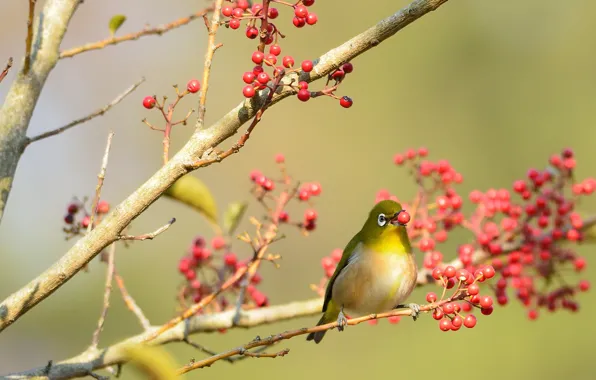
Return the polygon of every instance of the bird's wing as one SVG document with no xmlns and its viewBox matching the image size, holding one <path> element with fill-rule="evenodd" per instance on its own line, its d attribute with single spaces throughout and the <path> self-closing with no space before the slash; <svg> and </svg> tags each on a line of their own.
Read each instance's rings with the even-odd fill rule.
<svg viewBox="0 0 596 380">
<path fill-rule="evenodd" d="M 332 291 L 334 283 L 341 271 L 349 264 L 349 260 L 353 253 L 360 240 L 359 238 L 359 234 L 356 234 L 347 245 L 344 249 L 341 259 L 337 265 L 335 270 L 328 282 L 325 294 L 324 304 L 323 305 L 322 312 L 326 312 L 328 304 L 331 299 L 332 295 Z"/>
</svg>

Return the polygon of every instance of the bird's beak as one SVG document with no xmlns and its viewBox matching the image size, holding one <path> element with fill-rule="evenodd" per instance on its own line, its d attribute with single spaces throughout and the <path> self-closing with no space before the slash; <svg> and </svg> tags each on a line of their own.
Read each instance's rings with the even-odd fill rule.
<svg viewBox="0 0 596 380">
<path fill-rule="evenodd" d="M 397 225 L 406 227 L 406 224 L 404 223 L 399 222 L 398 217 L 400 213 L 404 211 L 405 210 L 400 210 L 391 217 L 393 218 L 390 218 L 390 223 L 397 226 Z"/>
</svg>

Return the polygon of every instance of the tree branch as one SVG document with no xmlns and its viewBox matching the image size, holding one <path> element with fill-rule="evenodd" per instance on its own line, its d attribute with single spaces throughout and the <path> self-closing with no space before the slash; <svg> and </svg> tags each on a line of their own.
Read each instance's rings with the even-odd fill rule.
<svg viewBox="0 0 596 380">
<path fill-rule="evenodd" d="M 0 303 L 0 332 L 6 328 L 65 283 L 107 246 L 117 240 L 124 228 L 154 202 L 178 179 L 192 170 L 193 164 L 221 143 L 235 134 L 242 125 L 253 117 L 267 99 L 267 90 L 259 95 L 243 102 L 208 128 L 196 130 L 184 147 L 165 165 L 120 204 L 109 214 L 104 217 L 101 223 L 88 234 L 79 240 L 67 253 L 42 274 Z M 443 5 L 448 0 L 415 0 L 411 4 L 362 33 L 325 54 L 315 61 L 315 68 L 309 73 L 302 73 L 300 80 L 311 82 L 324 77 L 344 63 L 375 47 L 417 19 Z M 286 88 L 272 97 L 272 106 L 296 92 L 290 88 Z"/>
<path fill-rule="evenodd" d="M 31 61 L 31 50 L 33 39 L 33 27 L 34 15 L 36 0 L 29 0 L 29 8 L 27 24 L 26 50 L 23 70 L 23 74 L 27 74 L 29 72 Z"/>
<path fill-rule="evenodd" d="M 179 322 L 169 329 L 160 334 L 155 335 L 162 327 L 152 327 L 139 335 L 133 336 L 104 349 L 88 351 L 66 360 L 52 364 L 49 370 L 47 366 L 7 375 L 7 379 L 21 379 L 38 376 L 42 379 L 65 379 L 87 375 L 90 371 L 125 363 L 126 353 L 124 349 L 128 344 L 145 342 L 150 345 L 160 345 L 176 342 L 187 342 L 189 335 L 200 333 L 216 332 L 221 329 L 230 329 L 235 327 L 248 328 L 309 316 L 320 315 L 323 301 L 322 297 L 308 300 L 243 311 L 235 321 L 237 314 L 235 308 L 219 313 L 192 316 Z M 327 330 L 336 327 L 336 322 L 315 327 L 295 330 L 288 333 L 278 334 L 263 340 L 264 344 L 252 345 L 253 342 L 238 348 L 250 349 L 259 346 L 268 346 L 278 341 L 280 336 L 285 339 L 315 331 Z M 231 361 L 233 356 L 242 354 L 233 350 L 221 353 L 193 364 L 199 367 L 207 365 L 219 360 Z M 401 315 L 410 315 L 411 310 L 395 310 L 390 312 L 371 316 L 371 315 L 349 320 L 349 325 L 360 323 L 370 319 Z M 418 287 L 431 283 L 427 276 L 428 270 L 422 268 L 418 273 Z M 582 230 L 586 231 L 596 226 L 596 215 L 584 219 Z M 484 251 L 479 250 L 474 253 L 474 265 L 481 263 L 489 256 Z M 463 266 L 459 258 L 445 264 L 459 268 Z M 501 254 L 520 248 L 520 243 L 509 245 Z"/>
<path fill-rule="evenodd" d="M 17 165 L 27 141 L 26 134 L 32 114 L 42 89 L 48 76 L 58 60 L 59 47 L 71 18 L 80 3 L 80 0 L 48 0 L 36 21 L 36 27 L 34 27 L 30 58 L 31 62 L 30 69 L 26 72 L 22 70 L 13 83 L 0 110 L 0 221 L 1 221 L 12 185 Z M 4 311 L 0 309 L 0 320 Z"/>
<path fill-rule="evenodd" d="M 131 86 L 113 100 L 108 104 L 100 109 L 97 110 L 90 114 L 79 119 L 73 121 L 62 127 L 46 132 L 42 133 L 38 135 L 27 139 L 26 145 L 61 133 L 80 124 L 87 122 L 96 117 L 101 116 L 111 109 L 113 107 L 119 103 L 136 89 L 141 84 L 145 81 L 145 78 L 141 78 L 140 80 Z"/>
<path fill-rule="evenodd" d="M 190 23 L 198 18 L 201 18 L 208 13 L 213 10 L 213 6 L 211 6 L 186 17 L 181 18 L 170 23 L 151 28 L 146 28 L 138 32 L 132 33 L 118 37 L 112 37 L 99 41 L 87 44 L 61 52 L 59 58 L 68 58 L 89 51 L 102 49 L 108 46 L 118 44 L 122 42 L 136 40 L 144 36 L 157 35 L 161 35 L 166 32 L 180 27 Z"/>
</svg>

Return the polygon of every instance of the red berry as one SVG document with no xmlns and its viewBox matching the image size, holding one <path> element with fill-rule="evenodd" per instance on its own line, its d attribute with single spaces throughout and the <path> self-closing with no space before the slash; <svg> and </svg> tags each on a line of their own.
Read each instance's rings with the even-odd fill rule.
<svg viewBox="0 0 596 380">
<path fill-rule="evenodd" d="M 243 93 L 246 98 L 252 98 L 255 94 L 256 92 L 253 86 L 252 85 L 248 85 L 243 88 Z"/>
<path fill-rule="evenodd" d="M 259 34 L 259 32 L 257 28 L 253 26 L 252 27 L 248 27 L 246 30 L 246 36 L 250 39 L 255 39 Z M 253 62 L 254 60 L 254 55 L 253 57 Z M 256 62 L 254 63 L 260 63 L 258 62 L 254 61 Z"/>
<path fill-rule="evenodd" d="M 302 201 L 307 201 L 310 197 L 310 192 L 307 190 L 305 189 L 301 189 L 299 193 L 299 199 Z"/>
<path fill-rule="evenodd" d="M 309 25 L 313 25 L 317 23 L 318 19 L 317 15 L 313 13 L 309 13 L 306 18 L 306 23 Z"/>
<path fill-rule="evenodd" d="M 64 218 L 64 222 L 67 224 L 72 224 L 74 221 L 74 215 L 69 213 Z"/>
<path fill-rule="evenodd" d="M 483 268 L 482 271 L 484 278 L 489 279 L 495 276 L 495 269 L 491 266 L 487 266 Z"/>
<path fill-rule="evenodd" d="M 437 298 L 437 297 L 436 293 L 432 292 L 428 292 L 430 293 L 427 293 L 426 298 L 427 302 L 433 303 L 431 302 L 436 302 Z"/>
<path fill-rule="evenodd" d="M 301 5 L 296 7 L 294 12 L 296 17 L 302 18 L 306 18 L 308 15 L 308 10 L 305 6 Z"/>
<path fill-rule="evenodd" d="M 269 7 L 268 16 L 270 19 L 274 19 L 278 17 L 279 16 L 279 12 L 277 8 L 270 8 Z"/>
<path fill-rule="evenodd" d="M 452 266 L 448 266 L 444 268 L 443 274 L 448 278 L 450 278 L 454 277 L 456 273 L 456 269 Z"/>
<path fill-rule="evenodd" d="M 274 66 L 277 62 L 277 59 L 276 55 L 272 54 L 269 54 L 266 56 L 265 63 L 270 66 Z"/>
<path fill-rule="evenodd" d="M 452 325 L 457 328 L 461 327 L 463 323 L 463 319 L 458 315 L 456 315 L 452 320 Z"/>
<path fill-rule="evenodd" d="M 259 51 L 255 51 L 252 55 L 252 61 L 256 64 L 261 64 L 263 61 L 265 57 L 264 53 L 263 53 Z"/>
<path fill-rule="evenodd" d="M 243 75 L 243 81 L 248 84 L 252 84 L 254 82 L 255 78 L 255 74 L 252 72 L 245 72 Z"/>
<path fill-rule="evenodd" d="M 90 222 L 90 218 L 89 216 L 85 216 L 82 220 L 81 222 L 81 226 L 84 228 L 87 228 L 89 226 Z"/>
<path fill-rule="evenodd" d="M 279 153 L 280 154 L 276 154 L 275 159 L 276 163 L 280 164 L 285 162 L 285 156 L 283 154 Z"/>
<path fill-rule="evenodd" d="M 228 24 L 231 29 L 235 30 L 239 28 L 241 24 L 240 20 L 236 19 L 231 19 Z"/>
<path fill-rule="evenodd" d="M 392 316 L 387 318 L 389 323 L 392 324 L 397 324 L 400 320 L 400 316 Z"/>
<path fill-rule="evenodd" d="M 228 252 L 223 256 L 224 264 L 230 267 L 235 267 L 237 263 L 237 258 L 235 254 L 231 252 Z"/>
<path fill-rule="evenodd" d="M 584 269 L 586 265 L 586 261 L 585 258 L 581 257 L 579 257 L 574 260 L 574 266 L 576 271 L 580 271 Z"/>
<path fill-rule="evenodd" d="M 212 247 L 216 250 L 222 249 L 226 244 L 225 239 L 221 236 L 216 236 L 212 239 L 211 243 Z"/>
<path fill-rule="evenodd" d="M 305 60 L 301 63 L 301 67 L 304 72 L 308 72 L 312 71 L 313 67 L 313 62 L 309 60 Z"/>
<path fill-rule="evenodd" d="M 323 258 L 321 261 L 322 266 L 324 270 L 330 269 L 335 267 L 335 264 L 331 257 L 324 257 Z"/>
<path fill-rule="evenodd" d="M 199 91 L 200 89 L 200 82 L 196 79 L 191 79 L 187 84 L 187 90 L 191 93 L 195 93 Z"/>
<path fill-rule="evenodd" d="M 185 272 L 185 275 L 186 279 L 190 281 L 195 279 L 196 277 L 196 272 L 193 270 L 189 270 Z"/>
<path fill-rule="evenodd" d="M 456 311 L 455 310 L 453 303 L 447 303 L 443 305 L 442 308 L 445 314 L 452 314 Z"/>
<path fill-rule="evenodd" d="M 148 96 L 143 99 L 143 106 L 147 109 L 152 109 L 156 105 L 156 101 L 154 97 L 152 96 Z"/>
<path fill-rule="evenodd" d="M 79 206 L 78 205 L 73 203 L 68 206 L 67 211 L 70 214 L 74 214 L 78 212 L 79 208 Z"/>
<path fill-rule="evenodd" d="M 263 5 L 258 3 L 254 3 L 252 6 L 251 11 L 254 14 L 252 15 L 260 14 L 260 11 L 263 9 Z"/>
<path fill-rule="evenodd" d="M 294 63 L 295 63 L 293 57 L 289 56 L 284 56 L 282 60 L 282 63 L 284 67 L 289 68 L 293 67 Z"/>
<path fill-rule="evenodd" d="M 321 183 L 315 182 L 309 184 L 308 189 L 311 195 L 316 196 L 320 195 L 322 191 L 322 188 L 320 184 Z"/>
<path fill-rule="evenodd" d="M 340 261 L 343 254 L 343 250 L 338 248 L 339 249 L 334 249 L 331 253 L 331 255 L 330 255 L 334 262 L 338 263 Z"/>
<path fill-rule="evenodd" d="M 222 13 L 225 17 L 229 17 L 231 16 L 233 12 L 233 8 L 230 6 L 225 6 L 223 7 L 222 8 Z"/>
<path fill-rule="evenodd" d="M 476 326 L 477 321 L 476 317 L 472 314 L 470 314 L 466 316 L 464 320 L 464 326 L 467 328 L 472 328 Z"/>
<path fill-rule="evenodd" d="M 277 45 L 271 45 L 269 49 L 270 54 L 276 55 L 277 56 L 281 53 L 281 49 L 279 45 L 275 44 Z"/>
<path fill-rule="evenodd" d="M 340 105 L 345 108 L 349 108 L 352 106 L 353 102 L 353 101 L 350 97 L 346 96 L 342 96 L 344 97 L 340 98 Z"/>
<path fill-rule="evenodd" d="M 436 308 L 433 312 L 432 316 L 435 320 L 439 320 L 443 318 L 444 317 L 444 313 L 441 308 Z"/>
<path fill-rule="evenodd" d="M 269 75 L 265 72 L 262 72 L 257 75 L 257 81 L 263 85 L 268 83 L 270 79 Z"/>
<path fill-rule="evenodd" d="M 396 165 L 402 165 L 405 161 L 405 157 L 401 154 L 397 153 L 399 154 L 395 154 L 393 160 Z"/>
<path fill-rule="evenodd" d="M 302 89 L 298 91 L 297 95 L 298 99 L 304 102 L 308 101 L 310 98 L 311 97 L 310 93 L 311 92 L 306 89 Z"/>
<path fill-rule="evenodd" d="M 532 309 L 528 311 L 528 318 L 531 320 L 536 320 L 538 317 L 538 311 L 534 309 Z"/>
<path fill-rule="evenodd" d="M 479 285 L 475 283 L 469 285 L 467 290 L 470 295 L 475 295 L 479 294 L 479 289 L 480 291 Z"/>
<path fill-rule="evenodd" d="M 439 326 L 442 331 L 447 331 L 451 330 L 452 326 L 452 324 L 451 320 L 447 318 L 440 319 Z"/>
<path fill-rule="evenodd" d="M 289 220 L 289 214 L 285 211 L 281 211 L 279 215 L 279 221 L 282 222 L 288 222 Z"/>
<path fill-rule="evenodd" d="M 353 71 L 353 67 L 352 63 L 348 62 L 342 65 L 342 70 L 347 74 L 352 72 Z"/>
<path fill-rule="evenodd" d="M 410 215 L 407 211 L 403 210 L 398 214 L 398 216 L 397 218 L 399 223 L 403 225 L 407 224 L 411 219 Z"/>
<path fill-rule="evenodd" d="M 97 213 L 101 214 L 105 214 L 109 212 L 110 207 L 108 202 L 101 200 L 103 201 L 99 201 L 97 205 Z"/>
<path fill-rule="evenodd" d="M 302 1 L 303 5 L 308 6 L 310 6 L 314 4 L 315 0 L 304 0 Z"/>
<path fill-rule="evenodd" d="M 307 209 L 304 215 L 305 221 L 310 222 L 314 221 L 316 220 L 318 215 L 317 214 L 316 210 L 311 209 Z"/>
<path fill-rule="evenodd" d="M 435 280 L 439 280 L 441 279 L 443 274 L 443 270 L 441 268 L 437 267 L 433 270 L 432 275 L 432 276 Z"/>
<path fill-rule="evenodd" d="M 191 266 L 191 262 L 189 258 L 185 257 L 180 260 L 178 265 L 178 269 L 181 274 L 185 274 L 185 272 L 189 270 Z"/>
<path fill-rule="evenodd" d="M 480 299 L 480 305 L 483 309 L 487 309 L 491 307 L 492 307 L 493 301 L 491 297 L 489 296 L 481 296 Z"/>
<path fill-rule="evenodd" d="M 232 15 L 236 18 L 240 18 L 244 16 L 244 9 L 240 8 L 234 8 L 233 11 Z"/>
<path fill-rule="evenodd" d="M 580 291 L 588 291 L 590 287 L 590 282 L 586 280 L 582 280 L 578 283 L 578 287 Z"/>
<path fill-rule="evenodd" d="M 305 25 L 306 21 L 304 18 L 294 17 L 293 19 L 293 23 L 297 28 L 301 28 Z"/>
</svg>

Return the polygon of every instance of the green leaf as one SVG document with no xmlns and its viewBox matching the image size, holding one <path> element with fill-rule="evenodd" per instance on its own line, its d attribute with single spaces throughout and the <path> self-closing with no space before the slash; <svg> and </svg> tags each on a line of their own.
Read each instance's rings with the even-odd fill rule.
<svg viewBox="0 0 596 380">
<path fill-rule="evenodd" d="M 176 370 L 177 366 L 174 360 L 162 347 L 150 346 L 139 344 L 131 344 L 122 348 L 124 352 L 127 360 L 140 371 L 144 374 L 146 378 L 158 380 L 175 380 L 178 378 Z"/>
<path fill-rule="evenodd" d="M 191 175 L 186 175 L 174 183 L 164 194 L 166 196 L 189 206 L 195 209 L 203 215 L 215 226 L 217 226 L 217 208 L 216 203 L 208 187 L 199 179 Z"/>
<path fill-rule="evenodd" d="M 127 19 L 125 15 L 123 15 L 119 14 L 112 17 L 109 22 L 109 29 L 111 36 L 114 36 L 116 32 L 122 25 L 126 20 Z"/>
<path fill-rule="evenodd" d="M 225 230 L 227 234 L 231 235 L 237 227 L 243 216 L 248 206 L 247 202 L 235 202 L 229 204 L 224 214 L 223 219 L 223 225 Z"/>
</svg>

